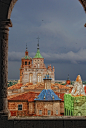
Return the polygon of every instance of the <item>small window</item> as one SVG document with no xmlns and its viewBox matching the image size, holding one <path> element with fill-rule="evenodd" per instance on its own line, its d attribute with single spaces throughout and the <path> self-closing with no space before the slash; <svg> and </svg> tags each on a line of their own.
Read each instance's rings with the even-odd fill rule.
<svg viewBox="0 0 86 128">
<path fill-rule="evenodd" d="M 27 65 L 27 61 L 25 61 L 25 65 Z"/>
<path fill-rule="evenodd" d="M 35 61 L 36 61 L 36 60 L 35 59 Z"/>
<path fill-rule="evenodd" d="M 30 61 L 29 64 L 30 66 Z"/>
<path fill-rule="evenodd" d="M 51 115 L 51 111 L 49 109 L 48 111 L 48 115 Z"/>
<path fill-rule="evenodd" d="M 38 59 L 38 61 L 39 61 L 39 60 Z"/>
<path fill-rule="evenodd" d="M 42 110 L 39 110 L 39 115 L 42 115 Z"/>
<path fill-rule="evenodd" d="M 27 71 L 27 68 L 24 70 Z"/>
<path fill-rule="evenodd" d="M 38 63 L 38 67 L 39 69 L 39 65 Z"/>
<path fill-rule="evenodd" d="M 56 110 L 56 115 L 58 115 L 58 110 Z"/>
<path fill-rule="evenodd" d="M 18 105 L 18 110 L 22 110 L 22 105 Z"/>
</svg>

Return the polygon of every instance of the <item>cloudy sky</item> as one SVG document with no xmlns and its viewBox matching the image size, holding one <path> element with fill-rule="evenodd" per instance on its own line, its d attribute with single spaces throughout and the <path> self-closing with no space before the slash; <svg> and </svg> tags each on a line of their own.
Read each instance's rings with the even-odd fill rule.
<svg viewBox="0 0 86 128">
<path fill-rule="evenodd" d="M 9 37 L 9 41 L 8 62 L 8 79 L 19 79 L 20 74 L 19 70 L 21 63 L 21 58 L 25 56 L 26 43 L 27 43 L 29 54 L 30 57 L 34 57 L 35 54 L 37 50 L 37 39 L 35 39 L 39 36 L 40 37 L 40 41 L 39 42 L 41 55 L 45 58 L 45 63 L 47 67 L 50 63 L 52 67 L 55 66 L 55 79 L 58 80 L 66 80 L 69 73 L 69 75 L 71 80 L 75 80 L 78 74 L 81 75 L 82 80 L 86 80 L 86 27 L 85 29 L 84 25 L 86 22 L 86 15 L 82 6 L 79 2 L 78 0 L 28 0 L 18 0 L 13 10 L 11 15 L 11 19 L 13 24 L 13 28 L 10 28 Z"/>
</svg>

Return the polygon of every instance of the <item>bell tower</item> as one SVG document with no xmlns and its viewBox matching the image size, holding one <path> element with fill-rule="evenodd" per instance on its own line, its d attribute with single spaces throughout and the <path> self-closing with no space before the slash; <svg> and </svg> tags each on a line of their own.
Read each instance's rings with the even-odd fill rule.
<svg viewBox="0 0 86 128">
<path fill-rule="evenodd" d="M 22 65 L 21 63 L 20 74 L 20 83 L 22 83 L 22 79 L 24 75 L 23 73 L 25 69 L 26 72 L 27 70 L 28 69 L 32 67 L 32 59 L 33 58 L 29 57 L 27 48 L 27 44 L 26 43 L 26 47 L 25 56 L 21 59 Z"/>
</svg>

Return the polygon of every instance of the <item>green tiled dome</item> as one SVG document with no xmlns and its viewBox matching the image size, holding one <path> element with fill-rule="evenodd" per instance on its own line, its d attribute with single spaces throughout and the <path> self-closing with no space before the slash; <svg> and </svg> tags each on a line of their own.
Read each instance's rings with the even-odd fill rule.
<svg viewBox="0 0 86 128">
<path fill-rule="evenodd" d="M 21 59 L 32 59 L 28 56 L 25 56 Z"/>
<path fill-rule="evenodd" d="M 39 49 L 37 49 L 37 52 L 34 58 L 43 58 L 40 53 Z"/>
</svg>

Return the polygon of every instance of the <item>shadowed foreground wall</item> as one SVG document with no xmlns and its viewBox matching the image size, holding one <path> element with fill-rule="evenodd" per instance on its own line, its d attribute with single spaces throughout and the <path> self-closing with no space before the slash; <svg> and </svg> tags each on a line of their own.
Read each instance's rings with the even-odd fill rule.
<svg viewBox="0 0 86 128">
<path fill-rule="evenodd" d="M 69 119 L 68 121 L 67 119 L 63 120 L 60 119 L 58 120 L 53 119 L 55 120 L 15 120 L 17 119 L 13 120 L 6 120 L 6 117 L 2 117 L 4 118 L 0 118 L 0 128 L 86 128 L 86 122 L 85 124 L 86 120 L 82 119 L 84 120 L 80 119 L 72 120 Z"/>
</svg>

